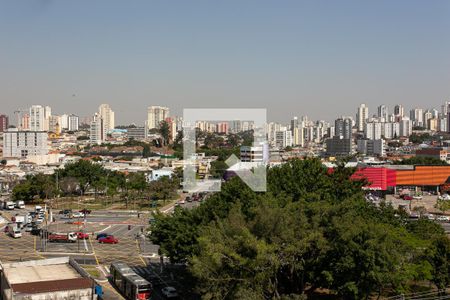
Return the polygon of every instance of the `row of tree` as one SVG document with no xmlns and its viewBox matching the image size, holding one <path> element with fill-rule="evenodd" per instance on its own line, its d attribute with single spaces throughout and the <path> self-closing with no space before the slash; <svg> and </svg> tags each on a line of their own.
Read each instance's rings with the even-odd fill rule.
<svg viewBox="0 0 450 300">
<path fill-rule="evenodd" d="M 405 214 L 385 205 L 378 207 L 366 202 L 361 188 L 365 183 L 349 180 L 352 170 L 340 167 L 329 173 L 317 159 L 302 160 L 294 160 L 282 166 L 268 170 L 268 191 L 264 193 L 253 192 L 236 177 L 225 184 L 222 191 L 213 195 L 199 207 L 191 210 L 177 209 L 173 215 L 158 214 L 150 236 L 153 242 L 161 246 L 161 251 L 173 261 L 187 263 L 189 271 L 196 279 L 195 286 L 204 299 L 300 299 L 320 288 L 325 288 L 345 299 L 366 299 L 372 295 L 405 292 L 412 282 L 429 281 L 442 288 L 450 284 L 450 242 L 439 225 L 427 220 L 409 222 Z"/>
<path fill-rule="evenodd" d="M 26 180 L 14 187 L 13 192 L 13 198 L 17 200 L 22 200 L 30 202 L 36 199 L 46 199 L 53 198 L 57 196 L 63 196 L 84 195 L 88 192 L 112 196 L 119 194 L 125 199 L 135 198 L 153 200 L 166 200 L 175 197 L 180 182 L 177 176 L 172 179 L 164 177 L 157 181 L 148 182 L 143 172 L 132 173 L 126 174 L 119 172 L 107 170 L 97 163 L 86 160 L 80 160 L 76 162 L 67 164 L 64 169 L 58 169 L 54 174 L 50 175 L 40 174 L 27 176 Z"/>
</svg>

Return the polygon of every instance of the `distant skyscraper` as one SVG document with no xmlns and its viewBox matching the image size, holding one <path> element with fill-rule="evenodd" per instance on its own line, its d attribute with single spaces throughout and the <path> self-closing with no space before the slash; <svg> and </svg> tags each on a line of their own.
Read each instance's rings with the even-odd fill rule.
<svg viewBox="0 0 450 300">
<path fill-rule="evenodd" d="M 105 140 L 106 136 L 104 135 L 105 131 L 103 125 L 103 120 L 100 115 L 96 113 L 93 118 L 92 122 L 90 124 L 90 142 L 93 144 L 98 144 L 98 145 L 102 144 Z"/>
<path fill-rule="evenodd" d="M 423 109 L 419 108 L 415 108 L 410 111 L 410 119 L 413 123 L 414 126 L 417 126 L 422 127 L 426 125 L 426 121 L 424 122 L 423 118 L 424 116 Z"/>
<path fill-rule="evenodd" d="M 378 118 L 385 122 L 389 121 L 388 120 L 388 109 L 386 105 L 380 105 L 378 108 Z"/>
<path fill-rule="evenodd" d="M 361 104 L 358 108 L 356 117 L 357 127 L 358 131 L 362 132 L 364 129 L 364 125 L 367 121 L 369 116 L 369 112 L 368 108 L 365 104 Z"/>
<path fill-rule="evenodd" d="M 149 106 L 148 109 L 147 125 L 148 129 L 155 129 L 159 128 L 161 122 L 167 118 L 169 117 L 169 108 L 165 107 L 157 106 Z"/>
<path fill-rule="evenodd" d="M 68 116 L 68 130 L 71 131 L 78 131 L 79 129 L 79 117 L 73 114 L 72 114 Z"/>
<path fill-rule="evenodd" d="M 40 105 L 34 105 L 30 107 L 30 130 L 33 131 L 43 131 L 44 129 L 44 119 L 45 121 L 44 114 L 44 107 Z"/>
<path fill-rule="evenodd" d="M 4 132 L 8 129 L 9 123 L 9 119 L 7 115 L 3 114 L 1 115 L 0 116 L 0 132 Z"/>
<path fill-rule="evenodd" d="M 402 105 L 396 105 L 394 108 L 394 114 L 395 116 L 400 118 L 404 117 L 404 109 Z"/>
<path fill-rule="evenodd" d="M 347 118 L 342 117 L 337 119 L 336 118 L 335 123 L 334 136 L 340 136 L 343 138 L 347 139 L 351 139 L 352 137 L 352 120 L 349 118 Z"/>
<path fill-rule="evenodd" d="M 112 110 L 108 104 L 101 104 L 99 107 L 99 114 L 103 121 L 103 123 L 105 134 L 109 131 L 114 129 L 115 127 L 115 114 Z"/>
</svg>

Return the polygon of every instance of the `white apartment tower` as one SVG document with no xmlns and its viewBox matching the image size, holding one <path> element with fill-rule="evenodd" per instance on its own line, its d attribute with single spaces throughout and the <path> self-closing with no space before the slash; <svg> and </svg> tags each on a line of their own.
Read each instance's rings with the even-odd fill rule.
<svg viewBox="0 0 450 300">
<path fill-rule="evenodd" d="M 357 127 L 358 131 L 362 132 L 364 129 L 364 125 L 367 121 L 369 116 L 369 112 L 368 108 L 365 104 L 361 104 L 358 108 L 356 118 L 357 123 Z"/>
<path fill-rule="evenodd" d="M 109 131 L 114 129 L 115 127 L 115 114 L 110 107 L 109 104 L 101 104 L 99 107 L 99 114 L 103 121 L 103 123 L 105 134 Z"/>
<path fill-rule="evenodd" d="M 149 106 L 148 109 L 147 125 L 148 129 L 155 129 L 159 128 L 161 122 L 164 120 L 169 117 L 169 108 L 160 106 Z"/>
<path fill-rule="evenodd" d="M 68 121 L 67 119 L 68 125 L 68 130 L 71 131 L 78 131 L 79 129 L 79 117 L 73 114 L 72 114 L 68 116 Z"/>
<path fill-rule="evenodd" d="M 104 134 L 105 132 L 103 124 L 103 120 L 100 115 L 96 113 L 93 118 L 92 122 L 90 124 L 90 143 L 99 145 L 103 143 L 104 142 L 106 137 Z"/>
<path fill-rule="evenodd" d="M 39 105 L 34 105 L 30 107 L 29 113 L 30 119 L 30 123 L 29 127 L 30 131 L 44 131 L 45 125 L 44 126 L 45 120 L 45 109 L 43 106 Z"/>
</svg>

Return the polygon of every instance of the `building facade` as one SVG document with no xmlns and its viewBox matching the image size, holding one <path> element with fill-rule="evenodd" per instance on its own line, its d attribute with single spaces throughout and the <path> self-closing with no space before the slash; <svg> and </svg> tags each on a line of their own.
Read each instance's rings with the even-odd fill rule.
<svg viewBox="0 0 450 300">
<path fill-rule="evenodd" d="M 29 156 L 46 155 L 48 154 L 48 136 L 47 132 L 40 131 L 19 131 L 16 129 L 10 129 L 4 133 L 3 140 L 3 156 L 8 157 L 25 158 Z"/>
</svg>

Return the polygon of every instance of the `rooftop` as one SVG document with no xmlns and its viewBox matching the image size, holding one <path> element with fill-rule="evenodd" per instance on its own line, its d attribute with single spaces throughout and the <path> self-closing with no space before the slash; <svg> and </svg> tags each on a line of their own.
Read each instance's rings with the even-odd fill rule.
<svg viewBox="0 0 450 300">
<path fill-rule="evenodd" d="M 49 259 L 32 261 L 2 264 L 5 274 L 10 284 L 14 285 L 26 283 L 51 281 L 75 279 L 82 278 L 81 274 L 76 271 L 69 263 L 68 258 L 57 258 L 55 259 Z"/>
</svg>

